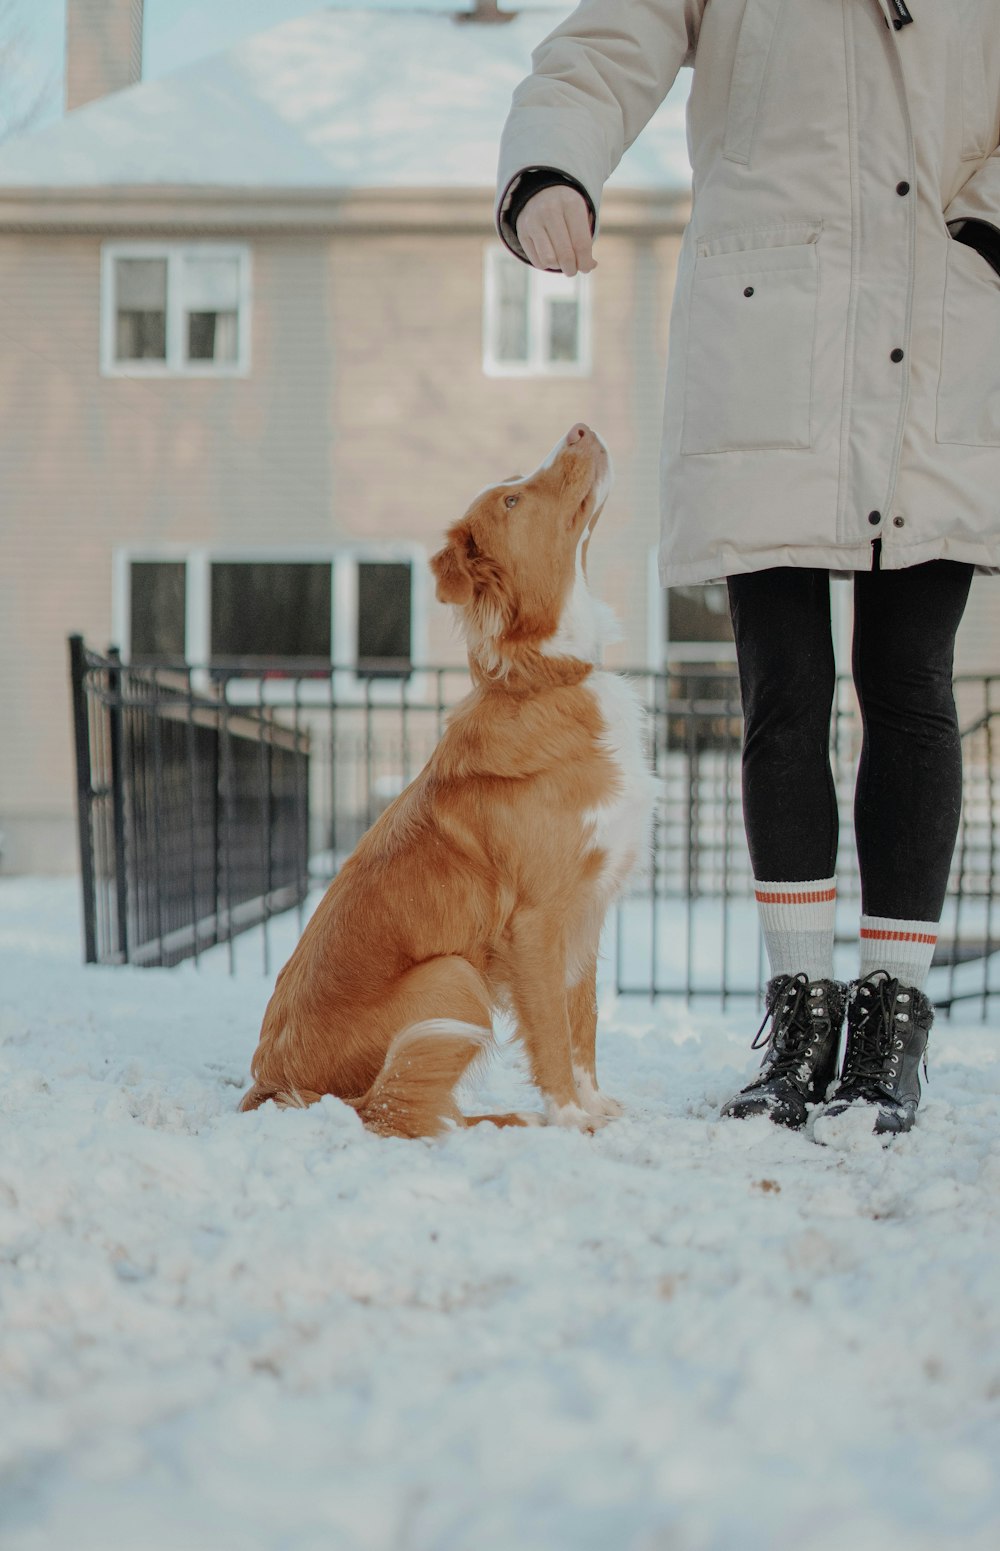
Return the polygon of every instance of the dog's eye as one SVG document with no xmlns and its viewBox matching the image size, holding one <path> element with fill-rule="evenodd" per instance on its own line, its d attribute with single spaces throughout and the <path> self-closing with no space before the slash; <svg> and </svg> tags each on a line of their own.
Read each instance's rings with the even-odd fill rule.
<svg viewBox="0 0 1000 1551">
<path fill-rule="evenodd" d="M 519 499 L 518 494 L 509 494 L 505 499 L 505 506 L 509 509 L 516 505 Z"/>
</svg>

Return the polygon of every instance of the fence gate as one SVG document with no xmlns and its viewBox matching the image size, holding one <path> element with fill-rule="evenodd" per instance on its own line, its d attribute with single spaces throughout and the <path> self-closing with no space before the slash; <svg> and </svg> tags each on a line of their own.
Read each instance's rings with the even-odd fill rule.
<svg viewBox="0 0 1000 1551">
<path fill-rule="evenodd" d="M 309 887 L 309 734 L 305 728 L 279 720 L 273 708 L 262 704 L 232 707 L 223 695 L 193 690 L 191 669 L 124 666 L 114 650 L 103 656 L 88 650 L 80 636 L 71 636 L 69 644 L 86 962 L 173 965 L 303 902 Z"/>
</svg>

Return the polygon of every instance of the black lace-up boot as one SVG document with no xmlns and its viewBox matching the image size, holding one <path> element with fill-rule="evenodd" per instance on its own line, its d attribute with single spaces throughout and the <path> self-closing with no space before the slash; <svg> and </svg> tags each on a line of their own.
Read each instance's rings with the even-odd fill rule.
<svg viewBox="0 0 1000 1551">
<path fill-rule="evenodd" d="M 829 1085 L 835 1079 L 847 987 L 841 982 L 825 979 L 810 982 L 806 973 L 776 975 L 766 987 L 766 1013 L 751 1048 L 766 1047 L 758 1076 L 724 1105 L 720 1115 L 729 1118 L 745 1118 L 766 1114 L 774 1123 L 800 1129 L 807 1120 L 807 1106 L 823 1102 Z M 772 1025 L 765 1041 L 760 1037 L 770 1017 Z"/>
<path fill-rule="evenodd" d="M 904 985 L 881 969 L 851 983 L 848 989 L 847 1038 L 843 1068 L 838 1085 L 822 1112 L 823 1119 L 841 1114 L 851 1105 L 859 1102 L 872 1106 L 875 1135 L 908 1131 L 914 1123 L 921 1092 L 918 1069 L 922 1060 L 926 1077 L 926 1046 L 935 1010 L 924 992 Z"/>
</svg>

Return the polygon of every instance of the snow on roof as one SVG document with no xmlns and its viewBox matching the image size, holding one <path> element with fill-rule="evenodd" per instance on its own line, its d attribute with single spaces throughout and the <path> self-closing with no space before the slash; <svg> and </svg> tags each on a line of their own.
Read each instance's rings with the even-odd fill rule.
<svg viewBox="0 0 1000 1551">
<path fill-rule="evenodd" d="M 281 189 L 494 186 L 500 135 L 515 87 L 531 70 L 531 51 L 567 13 L 567 6 L 535 7 L 504 25 L 459 23 L 443 11 L 323 9 L 254 35 L 232 49 L 160 79 L 147 81 L 80 108 L 60 121 L 0 145 L 0 186 L 43 189 L 130 186 L 202 186 Z M 689 78 L 685 72 L 614 174 L 611 184 L 631 188 L 685 188 L 690 184 L 684 117 Z"/>
</svg>

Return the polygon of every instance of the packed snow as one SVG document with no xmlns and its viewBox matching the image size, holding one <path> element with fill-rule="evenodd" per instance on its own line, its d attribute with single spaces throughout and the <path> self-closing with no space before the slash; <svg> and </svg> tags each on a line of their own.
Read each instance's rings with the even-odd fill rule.
<svg viewBox="0 0 1000 1551">
<path fill-rule="evenodd" d="M 752 1001 L 696 1008 L 604 998 L 598 1054 L 602 1082 L 626 1113 L 593 1136 L 554 1128 L 499 1131 L 485 1125 L 422 1143 L 377 1138 L 333 1098 L 305 1111 L 237 1112 L 270 983 L 248 938 L 231 979 L 220 951 L 175 971 L 83 968 L 75 889 L 71 882 L 0 880 L 0 1548 L 11 1551 L 567 1551 L 994 1551 L 1000 1541 L 1000 1037 L 997 1026 L 939 1019 L 932 1033 L 930 1086 L 915 1130 L 884 1148 L 855 1127 L 834 1150 L 761 1121 L 719 1122 L 718 1106 L 757 1064 L 748 1044 L 761 1015 Z M 535 1102 L 510 1043 L 465 1101 L 471 1110 Z M 273 967 L 295 938 L 291 917 Z"/>
</svg>

